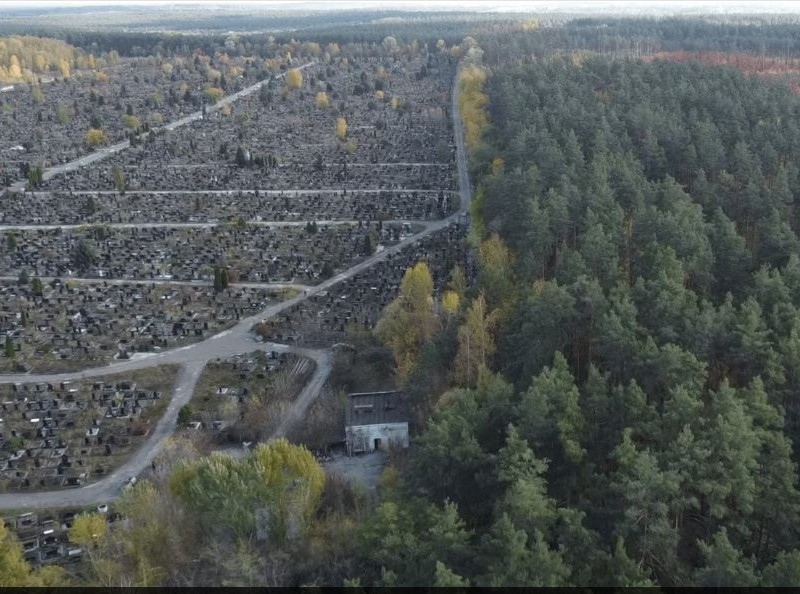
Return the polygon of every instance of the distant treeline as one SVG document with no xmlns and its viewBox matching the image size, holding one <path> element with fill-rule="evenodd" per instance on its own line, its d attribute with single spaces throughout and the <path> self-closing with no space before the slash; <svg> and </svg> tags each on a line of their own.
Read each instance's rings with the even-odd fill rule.
<svg viewBox="0 0 800 594">
<path fill-rule="evenodd" d="M 643 18 L 639 19 L 577 19 L 557 27 L 544 27 L 534 33 L 513 31 L 501 36 L 493 31 L 476 35 L 490 63 L 500 63 L 519 60 L 526 57 L 545 55 L 556 52 L 586 50 L 612 55 L 637 57 L 661 51 L 693 51 L 742 52 L 783 57 L 800 56 L 800 27 L 789 20 L 781 21 L 751 20 L 747 22 L 719 22 L 700 19 L 670 18 L 658 19 Z"/>
<path fill-rule="evenodd" d="M 451 44 L 457 42 L 478 26 L 487 23 L 487 17 L 468 13 L 417 13 L 380 11 L 366 12 L 341 11 L 306 17 L 222 15 L 212 21 L 202 18 L 183 19 L 174 23 L 161 21 L 149 23 L 153 27 L 173 26 L 178 32 L 91 31 L 68 27 L 9 22 L 0 24 L 0 34 L 27 34 L 60 39 L 85 51 L 97 53 L 115 50 L 122 56 L 169 55 L 183 53 L 198 48 L 210 54 L 224 46 L 230 35 L 208 31 L 211 26 L 217 31 L 247 31 L 262 30 L 270 33 L 236 35 L 237 40 L 245 44 L 260 44 L 271 34 L 280 44 L 300 37 L 305 41 L 346 43 L 350 42 L 365 43 L 379 42 L 390 35 L 401 41 L 429 41 L 432 46 L 440 38 Z M 510 18 L 497 16 L 488 18 L 491 23 L 510 22 Z M 191 30 L 206 30 L 208 33 L 192 34 Z M 148 23 L 138 21 L 135 26 L 144 28 Z"/>
<path fill-rule="evenodd" d="M 212 32 L 199 34 L 155 32 L 96 31 L 9 22 L 0 25 L 1 33 L 23 33 L 57 38 L 87 52 L 98 53 L 117 51 L 121 56 L 174 55 L 200 49 L 209 55 L 226 46 L 229 53 L 232 38 L 249 54 L 257 53 L 257 49 L 271 34 L 279 44 L 295 38 L 322 43 L 374 43 L 390 35 L 401 41 L 419 40 L 433 46 L 438 39 L 444 39 L 448 44 L 457 42 L 467 35 L 475 36 L 487 53 L 486 62 L 499 63 L 558 52 L 583 50 L 636 57 L 662 51 L 696 51 L 741 52 L 790 58 L 800 56 L 800 27 L 788 19 L 780 20 L 753 19 L 726 22 L 683 18 L 593 19 L 581 18 L 558 24 L 551 20 L 536 31 L 515 26 L 521 20 L 528 20 L 531 16 L 481 15 L 466 13 L 397 13 L 382 11 L 363 13 L 343 11 L 302 18 L 279 16 L 245 18 L 238 15 L 222 15 L 212 23 L 216 30 L 264 30 L 272 33 L 232 35 Z M 210 22 L 200 18 L 175 21 L 174 26 L 179 30 L 204 29 Z M 136 27 L 144 27 L 146 22 L 137 22 Z M 164 26 L 163 21 L 152 25 Z"/>
</svg>

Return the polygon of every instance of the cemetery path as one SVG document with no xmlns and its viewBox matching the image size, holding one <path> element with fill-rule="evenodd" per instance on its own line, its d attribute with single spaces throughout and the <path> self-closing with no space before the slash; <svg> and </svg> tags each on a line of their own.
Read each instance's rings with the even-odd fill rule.
<svg viewBox="0 0 800 594">
<path fill-rule="evenodd" d="M 318 284 L 303 290 L 293 297 L 271 305 L 258 313 L 242 319 L 231 328 L 214 335 L 205 340 L 180 347 L 155 353 L 148 353 L 135 358 L 73 372 L 33 374 L 29 373 L 9 374 L 0 374 L 0 384 L 23 382 L 56 382 L 128 372 L 164 364 L 182 364 L 200 361 L 207 361 L 217 357 L 252 351 L 259 345 L 252 333 L 253 326 L 269 319 L 307 299 L 325 291 L 387 259 L 408 246 L 420 241 L 423 237 L 456 223 L 459 214 L 455 214 L 446 219 L 429 222 L 416 222 L 424 228 L 418 233 L 407 237 L 395 244 L 387 247 L 348 269 Z M 291 348 L 284 345 L 271 344 L 274 350 Z"/>
<path fill-rule="evenodd" d="M 33 492 L 0 494 L 0 510 L 40 509 L 70 507 L 85 507 L 113 500 L 118 496 L 130 478 L 138 475 L 151 465 L 169 437 L 175 432 L 179 410 L 191 400 L 192 394 L 205 366 L 206 361 L 193 361 L 182 366 L 177 376 L 173 393 L 167 409 L 142 445 L 136 449 L 125 463 L 105 478 L 85 486 L 73 489 Z M 282 349 L 313 359 L 316 365 L 314 374 L 286 414 L 283 421 L 276 432 L 276 436 L 283 436 L 288 428 L 301 417 L 319 393 L 332 369 L 330 352 L 284 347 Z M 274 350 L 275 345 L 265 343 L 249 347 L 251 350 Z"/>
<path fill-rule="evenodd" d="M 169 222 L 147 223 L 108 223 L 102 222 L 78 224 L 22 224 L 0 225 L 0 232 L 9 231 L 37 231 L 60 230 L 79 230 L 94 227 L 103 227 L 113 229 L 144 229 L 163 228 L 186 229 L 207 229 L 238 224 L 235 222 L 223 221 L 225 222 Z M 272 228 L 304 227 L 310 222 L 306 220 L 286 221 L 246 220 L 244 225 Z M 333 220 L 313 220 L 317 225 L 328 226 L 339 226 L 356 225 L 360 222 L 365 223 L 378 221 L 368 220 L 343 219 Z M 391 219 L 381 221 L 385 225 L 397 225 L 404 224 L 415 225 L 424 224 L 424 221 L 404 219 Z"/>
<path fill-rule="evenodd" d="M 169 285 L 202 287 L 213 286 L 213 281 L 180 281 L 160 278 L 150 279 L 125 279 L 115 278 L 111 279 L 102 277 L 90 278 L 64 276 L 60 277 L 38 277 L 42 282 L 47 283 L 57 280 L 64 282 L 68 281 L 83 284 L 124 285 L 141 285 L 145 286 L 158 285 Z M 233 288 L 242 288 L 276 290 L 296 290 L 300 291 L 307 290 L 311 285 L 287 282 L 269 282 L 265 283 L 251 282 L 243 282 L 239 283 L 230 283 L 229 286 Z M 0 282 L 16 282 L 19 278 L 15 276 L 0 276 Z"/>
<path fill-rule="evenodd" d="M 77 489 L 42 492 L 0 494 L 0 509 L 10 509 L 85 506 L 114 499 L 128 478 L 139 473 L 151 462 L 167 438 L 175 429 L 179 409 L 191 399 L 195 386 L 206 363 L 215 358 L 259 350 L 272 350 L 280 352 L 292 352 L 313 359 L 316 363 L 315 374 L 298 397 L 289 413 L 274 435 L 284 435 L 290 423 L 299 419 L 317 396 L 331 368 L 331 356 L 329 352 L 256 341 L 251 330 L 256 323 L 267 320 L 275 315 L 368 269 L 428 235 L 458 222 L 469 211 L 471 193 L 463 131 L 458 106 L 459 84 L 455 78 L 452 95 L 452 113 L 457 155 L 457 170 L 461 200 L 459 211 L 444 220 L 420 223 L 424 230 L 379 252 L 341 273 L 282 302 L 270 306 L 260 313 L 240 320 L 236 325 L 201 342 L 135 359 L 77 372 L 54 374 L 16 374 L 0 375 L 0 383 L 31 382 L 55 382 L 101 376 L 147 368 L 163 364 L 178 364 L 180 369 L 172 397 L 167 410 L 143 445 L 119 469 L 100 481 Z"/>
<path fill-rule="evenodd" d="M 456 159 L 458 178 L 458 186 L 461 199 L 460 208 L 460 213 L 465 214 L 469 213 L 472 196 L 472 192 L 469 177 L 465 139 L 462 120 L 460 116 L 459 105 L 459 98 L 460 86 L 458 80 L 458 75 L 457 73 L 453 83 L 453 90 L 451 94 L 451 110 L 453 121 L 454 136 L 456 147 Z"/>
<path fill-rule="evenodd" d="M 327 350 L 321 351 L 319 357 L 315 359 L 316 367 L 315 374 L 307 383 L 290 408 L 284 415 L 281 422 L 269 441 L 279 438 L 284 437 L 289 429 L 294 425 L 300 422 L 308 408 L 320 393 L 332 370 L 333 361 L 332 352 Z"/>
<path fill-rule="evenodd" d="M 55 176 L 87 166 L 105 159 L 112 155 L 124 150 L 130 147 L 130 141 L 126 140 L 109 146 L 100 148 L 93 152 L 66 163 L 50 167 L 45 170 L 42 177 L 45 182 Z M 207 108 L 206 112 L 213 112 L 259 90 L 263 84 L 267 83 L 267 80 L 262 80 L 235 93 L 226 96 Z M 159 129 L 171 131 L 202 118 L 203 114 L 201 110 L 169 123 Z M 13 191 L 24 191 L 28 181 L 22 180 L 12 185 L 9 189 Z M 313 64 L 309 62 L 296 68 L 302 70 Z M 285 76 L 285 72 L 277 77 L 279 78 Z"/>
<path fill-rule="evenodd" d="M 403 188 L 368 188 L 362 189 L 352 188 L 348 189 L 342 188 L 317 188 L 270 190 L 244 189 L 210 190 L 145 190 L 127 189 L 127 195 L 161 195 L 165 196 L 186 195 L 252 195 L 256 194 L 270 196 L 297 196 L 323 194 L 340 194 L 344 192 L 368 194 L 399 193 L 436 194 L 442 191 L 445 195 L 459 193 L 454 190 L 401 187 Z M 55 194 L 62 196 L 94 196 L 115 195 L 121 198 L 126 197 L 115 190 L 70 190 L 68 191 L 45 191 L 29 192 L 28 194 L 34 197 L 49 197 Z"/>
</svg>

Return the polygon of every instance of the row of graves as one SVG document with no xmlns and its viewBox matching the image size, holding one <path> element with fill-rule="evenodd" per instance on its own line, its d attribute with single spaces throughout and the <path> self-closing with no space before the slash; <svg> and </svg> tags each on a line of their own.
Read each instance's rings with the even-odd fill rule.
<svg viewBox="0 0 800 594">
<path fill-rule="evenodd" d="M 303 221 L 326 220 L 372 221 L 387 220 L 432 220 L 444 218 L 458 209 L 458 195 L 455 191 L 433 190 L 379 190 L 357 191 L 340 190 L 322 191 L 263 191 L 251 190 L 223 190 L 216 192 L 191 191 L 187 192 L 127 192 L 121 195 L 117 192 L 59 192 L 7 193 L 0 198 L 0 225 L 14 225 L 176 223 L 234 222 L 243 219 L 247 221 Z"/>
<path fill-rule="evenodd" d="M 323 291 L 283 312 L 269 321 L 256 326 L 256 331 L 267 341 L 308 346 L 326 347 L 346 340 L 351 331 L 370 331 L 374 328 L 384 309 L 397 295 L 403 276 L 408 268 L 421 261 L 427 262 L 433 276 L 435 291 L 438 295 L 446 286 L 454 267 L 461 266 L 471 281 L 477 273 L 477 266 L 466 247 L 464 226 L 452 223 L 440 231 L 420 239 L 366 271 L 339 283 L 328 291 Z"/>
<path fill-rule="evenodd" d="M 87 167 L 54 178 L 44 184 L 46 189 L 113 190 L 119 185 L 115 171 L 123 172 L 127 190 L 165 190 L 249 188 L 272 190 L 299 188 L 359 189 L 376 187 L 390 189 L 406 188 L 454 190 L 451 172 L 455 152 L 452 137 L 450 88 L 454 71 L 450 59 L 430 54 L 429 60 L 419 56 L 408 62 L 396 62 L 390 57 L 372 57 L 356 61 L 340 58 L 329 64 L 317 63 L 304 70 L 303 87 L 289 91 L 282 79 L 275 80 L 223 110 L 208 112 L 203 118 L 171 132 L 153 136 L 152 141 L 114 155 L 99 167 Z M 337 135 L 337 119 L 347 121 L 346 132 Z M 318 104 L 321 93 L 325 95 L 325 107 Z"/>
<path fill-rule="evenodd" d="M 293 353 L 273 351 L 259 351 L 217 359 L 207 363 L 190 404 L 191 418 L 187 423 L 187 429 L 209 432 L 217 442 L 235 441 L 240 442 L 243 437 L 253 439 L 259 436 L 258 431 L 252 431 L 249 426 L 255 424 L 260 431 L 263 427 L 256 409 L 266 408 L 275 403 L 293 400 L 314 370 L 314 364 L 311 360 Z"/>
<path fill-rule="evenodd" d="M 232 286 L 216 292 L 213 287 L 118 282 L 76 283 L 54 280 L 40 284 L 34 281 L 25 284 L 0 282 L 0 331 L 6 338 L 6 347 L 0 359 L 0 372 L 21 371 L 47 372 L 68 371 L 104 364 L 116 359 L 128 359 L 140 353 L 155 352 L 200 341 L 236 324 L 240 319 L 254 314 L 283 298 L 281 292 Z"/>
<path fill-rule="evenodd" d="M 0 95 L 0 181 L 25 179 L 25 164 L 49 167 L 73 160 L 91 152 L 94 148 L 86 142 L 87 131 L 91 128 L 103 130 L 104 139 L 98 146 L 115 143 L 126 139 L 131 132 L 144 132 L 197 111 L 207 99 L 203 88 L 214 83 L 208 79 L 217 72 L 225 78 L 225 93 L 233 93 L 265 76 L 261 66 L 255 66 L 252 60 L 225 57 L 226 64 L 188 59 L 166 60 L 155 58 L 126 58 L 119 64 L 92 71 L 77 71 L 68 79 L 57 77 L 42 85 L 14 85 L 14 89 Z"/>
<path fill-rule="evenodd" d="M 216 269 L 226 268 L 229 282 L 256 283 L 282 282 L 315 283 L 352 266 L 375 252 L 404 239 L 414 231 L 410 223 L 351 223 L 330 225 L 311 223 L 286 227 L 278 227 L 254 224 L 231 224 L 206 227 L 114 227 L 100 226 L 65 230 L 61 228 L 14 231 L 0 257 L 0 275 L 11 276 L 23 270 L 36 277 L 70 277 L 194 281 L 213 283 Z"/>
<path fill-rule="evenodd" d="M 68 533 L 78 512 L 62 510 L 57 512 L 27 512 L 0 518 L 7 530 L 15 534 L 22 547 L 24 557 L 27 562 L 33 566 L 38 566 L 50 564 L 62 564 L 76 562 L 82 558 L 84 551 L 74 543 L 70 543 Z M 110 523 L 116 522 L 119 518 L 119 514 L 109 513 L 106 520 Z"/>
<path fill-rule="evenodd" d="M 106 476 L 122 463 L 143 440 L 157 421 L 166 405 L 175 378 L 175 368 L 165 366 L 132 373 L 126 380 L 117 375 L 94 380 L 54 383 L 15 384 L 0 386 L 0 491 L 21 491 L 77 487 Z"/>
<path fill-rule="evenodd" d="M 346 155 L 339 156 L 335 162 L 319 164 L 308 160 L 307 153 L 301 150 L 297 156 L 304 161 L 273 161 L 275 166 L 244 168 L 226 162 L 177 165 L 171 163 L 167 154 L 152 160 L 144 148 L 137 147 L 119 153 L 99 166 L 92 165 L 56 176 L 43 184 L 45 189 L 84 191 L 99 189 L 108 191 L 116 189 L 115 166 L 119 166 L 125 177 L 126 188 L 130 190 L 153 191 L 158 190 L 183 191 L 200 188 L 218 191 L 233 188 L 257 189 L 271 191 L 297 188 L 348 191 L 363 189 L 403 190 L 410 189 L 455 191 L 456 187 L 451 177 L 452 165 L 412 163 L 370 165 L 349 163 Z M 177 152 L 180 140 L 165 136 Z M 286 143 L 282 149 L 287 150 L 292 146 Z M 122 165 L 117 165 L 116 160 L 125 160 Z"/>
</svg>

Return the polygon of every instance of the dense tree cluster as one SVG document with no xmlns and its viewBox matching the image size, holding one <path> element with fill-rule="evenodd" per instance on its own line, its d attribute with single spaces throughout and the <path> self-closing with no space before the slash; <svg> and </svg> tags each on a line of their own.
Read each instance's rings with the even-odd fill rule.
<svg viewBox="0 0 800 594">
<path fill-rule="evenodd" d="M 153 476 L 126 488 L 114 507 L 126 520 L 110 524 L 103 513 L 78 514 L 70 530 L 70 541 L 84 549 L 86 562 L 72 569 L 71 583 L 94 586 L 221 585 L 278 585 L 312 583 L 316 574 L 331 571 L 337 564 L 336 556 L 349 547 L 337 541 L 338 551 L 324 552 L 328 542 L 334 542 L 342 528 L 334 522 L 344 509 L 351 513 L 356 495 L 338 480 L 326 481 L 324 472 L 308 449 L 280 440 L 254 448 L 253 454 L 239 460 L 220 454 L 202 457 L 189 438 L 171 438 L 155 461 Z M 62 574 L 49 567 L 32 575 L 23 560 L 19 543 L 4 544 L 0 525 L 0 585 L 56 585 Z"/>
<path fill-rule="evenodd" d="M 460 107 L 468 140 L 475 193 L 472 238 L 480 271 L 473 287 L 458 266 L 442 294 L 424 262 L 410 268 L 375 332 L 393 357 L 396 379 L 410 399 L 417 436 L 408 453 L 397 457 L 383 475 L 378 505 L 323 473 L 308 452 L 279 441 L 240 461 L 216 456 L 205 459 L 170 442 L 150 483 L 143 481 L 120 501 L 126 524 L 107 532 L 93 515 L 79 518 L 71 536 L 89 552 L 80 578 L 93 584 L 273 585 L 302 584 L 482 586 L 799 585 L 800 581 L 800 499 L 796 464 L 800 439 L 800 214 L 795 204 L 800 192 L 800 100 L 788 87 L 741 74 L 735 68 L 593 56 L 583 50 L 628 57 L 664 51 L 750 51 L 788 58 L 795 55 L 797 28 L 772 23 L 740 24 L 669 20 L 574 21 L 560 28 L 498 21 L 464 38 L 464 22 L 441 25 L 430 39 L 403 41 L 412 24 L 319 35 L 320 42 L 250 36 L 196 36 L 191 46 L 201 50 L 190 67 L 207 67 L 212 57 L 247 55 L 266 73 L 287 69 L 297 57 L 403 55 L 423 51 L 463 60 Z M 97 45 L 129 55 L 189 53 L 187 37 L 110 33 Z M 0 528 L 0 566 L 21 585 L 41 577 L 20 566 L 19 550 Z M 76 269 L 90 267 L 96 255 L 81 242 L 72 251 Z M 239 167 L 268 162 L 239 145 L 234 160 Z M 221 291 L 236 279 L 223 265 L 214 269 L 214 289 Z M 227 86 L 222 72 L 205 91 L 211 101 Z M 101 34 L 71 33 L 78 46 L 91 46 Z M 382 81 L 358 86 L 383 100 Z M 315 104 L 324 110 L 335 97 L 319 90 Z M 333 132 L 344 142 L 348 123 L 340 117 Z M 265 85 L 258 98 L 266 105 L 277 99 Z M 286 85 L 303 86 L 300 71 L 291 71 Z M 367 256 L 376 249 L 371 235 L 360 249 Z M 167 100 L 195 101 L 190 89 Z M 125 178 L 119 171 L 116 188 L 123 193 Z M 17 249 L 10 233 L 5 247 Z"/>
<path fill-rule="evenodd" d="M 38 76 L 49 73 L 66 78 L 70 76 L 71 69 L 77 65 L 86 66 L 88 57 L 81 51 L 60 40 L 54 39 L 29 36 L 11 36 L 0 38 L 0 82 L 18 82 L 23 80 L 32 81 Z"/>
<path fill-rule="evenodd" d="M 657 52 L 685 51 L 702 52 L 728 52 L 775 56 L 786 60 L 800 55 L 800 30 L 792 19 L 774 19 L 717 15 L 713 18 L 576 18 L 555 27 L 543 27 L 532 34 L 524 28 L 507 24 L 500 35 L 497 25 L 478 28 L 475 34 L 493 64 L 502 64 L 535 58 L 556 53 L 586 50 L 614 56 L 640 57 Z"/>
<path fill-rule="evenodd" d="M 396 501 L 379 508 L 378 515 L 392 513 L 403 539 L 415 543 L 403 558 L 371 540 L 372 578 L 381 583 L 471 583 L 479 585 L 793 585 L 800 564 L 799 495 L 796 469 L 800 380 L 800 263 L 794 202 L 800 191 L 798 168 L 800 102 L 786 87 L 748 78 L 732 69 L 675 63 L 558 58 L 496 69 L 487 84 L 490 126 L 473 155 L 473 171 L 479 187 L 475 213 L 482 234 L 480 287 L 487 299 L 472 306 L 471 323 L 490 317 L 493 324 L 480 324 L 498 344 L 479 380 L 445 395 L 410 455 Z M 452 545 L 432 560 L 425 554 L 431 523 L 416 524 L 415 497 L 422 497 L 447 524 Z"/>
</svg>

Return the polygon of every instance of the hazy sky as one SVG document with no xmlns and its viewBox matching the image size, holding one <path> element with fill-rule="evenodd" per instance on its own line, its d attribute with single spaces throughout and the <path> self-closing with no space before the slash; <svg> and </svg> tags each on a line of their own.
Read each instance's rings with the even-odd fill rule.
<svg viewBox="0 0 800 594">
<path fill-rule="evenodd" d="M 611 9 L 626 9 L 641 12 L 647 11 L 660 12 L 699 12 L 750 13 L 755 12 L 800 13 L 800 2 L 785 0 L 572 0 L 565 1 L 553 0 L 332 0 L 240 0 L 225 2 L 217 0 L 26 0 L 0 0 L 0 8 L 66 7 L 116 6 L 125 5 L 202 5 L 208 9 L 221 8 L 235 9 L 252 7 L 265 8 L 296 8 L 308 10 L 381 8 L 388 9 L 443 10 L 551 12 L 556 11 L 582 11 L 593 12 Z"/>
</svg>

